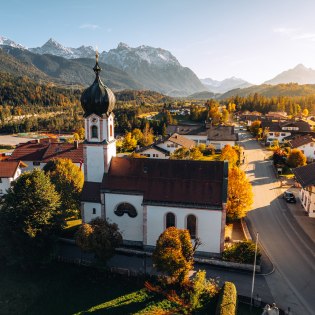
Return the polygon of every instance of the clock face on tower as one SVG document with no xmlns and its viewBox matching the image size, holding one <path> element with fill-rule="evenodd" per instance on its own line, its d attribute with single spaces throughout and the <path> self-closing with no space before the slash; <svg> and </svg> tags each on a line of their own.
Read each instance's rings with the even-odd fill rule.
<svg viewBox="0 0 315 315">
<path fill-rule="evenodd" d="M 99 120 L 98 119 L 94 117 L 92 120 L 93 123 L 95 123 Z"/>
</svg>

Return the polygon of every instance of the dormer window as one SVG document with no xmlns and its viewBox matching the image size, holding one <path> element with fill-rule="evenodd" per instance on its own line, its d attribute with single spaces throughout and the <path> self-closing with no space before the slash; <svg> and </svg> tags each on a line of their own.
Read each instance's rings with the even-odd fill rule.
<svg viewBox="0 0 315 315">
<path fill-rule="evenodd" d="M 91 137 L 94 138 L 98 138 L 98 130 L 97 126 L 93 125 L 91 128 L 91 135 L 92 133 Z"/>
</svg>

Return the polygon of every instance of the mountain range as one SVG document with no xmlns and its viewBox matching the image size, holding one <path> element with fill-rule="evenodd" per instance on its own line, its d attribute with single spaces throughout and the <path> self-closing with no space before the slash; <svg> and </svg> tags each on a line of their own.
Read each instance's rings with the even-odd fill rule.
<svg viewBox="0 0 315 315">
<path fill-rule="evenodd" d="M 230 90 L 238 88 L 245 88 L 251 86 L 252 86 L 252 84 L 242 79 L 234 77 L 233 77 L 222 80 L 223 81 L 214 80 L 210 78 L 200 79 L 200 80 L 206 87 L 208 91 L 215 93 L 224 93 Z"/>
<path fill-rule="evenodd" d="M 169 51 L 144 45 L 133 48 L 121 42 L 116 48 L 101 52 L 99 57 L 101 66 L 104 70 L 101 74 L 103 81 L 110 87 L 116 90 L 129 89 L 143 89 L 153 90 L 171 96 L 187 96 L 192 94 L 205 96 L 225 93 L 229 95 L 239 93 L 243 90 L 250 91 L 258 89 L 250 83 L 242 79 L 233 77 L 220 81 L 209 78 L 199 79 L 191 69 L 182 66 L 176 58 Z M 49 39 L 43 46 L 35 48 L 28 48 L 0 35 L 0 70 L 14 74 L 29 76 L 36 80 L 52 81 L 64 85 L 81 85 L 86 86 L 90 84 L 94 77 L 91 68 L 94 64 L 95 52 L 92 46 L 81 46 L 77 48 L 65 47 L 53 39 Z M 301 84 L 308 84 L 315 83 L 315 71 L 300 64 L 294 68 L 283 72 L 264 83 L 271 85 L 294 82 Z"/>
</svg>

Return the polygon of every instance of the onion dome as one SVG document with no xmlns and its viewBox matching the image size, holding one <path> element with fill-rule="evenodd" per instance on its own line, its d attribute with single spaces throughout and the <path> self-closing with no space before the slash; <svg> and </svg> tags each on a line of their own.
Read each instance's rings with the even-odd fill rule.
<svg viewBox="0 0 315 315">
<path fill-rule="evenodd" d="M 81 96 L 81 105 L 84 111 L 84 118 L 94 113 L 99 116 L 101 116 L 104 114 L 108 116 L 110 115 L 114 108 L 116 99 L 114 93 L 101 81 L 100 76 L 101 69 L 98 63 L 98 52 L 96 52 L 96 63 L 93 69 L 96 75 L 95 80 L 92 85 L 85 90 L 84 91 Z"/>
</svg>

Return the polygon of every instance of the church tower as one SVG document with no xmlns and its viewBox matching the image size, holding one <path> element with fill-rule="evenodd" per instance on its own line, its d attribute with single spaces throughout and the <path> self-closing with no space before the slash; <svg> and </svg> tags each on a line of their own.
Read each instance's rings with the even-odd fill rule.
<svg viewBox="0 0 315 315">
<path fill-rule="evenodd" d="M 85 141 L 83 145 L 84 163 L 84 170 L 85 182 L 96 182 L 101 183 L 104 173 L 107 173 L 109 168 L 112 157 L 116 156 L 116 143 L 114 135 L 114 116 L 113 111 L 115 104 L 115 97 L 113 92 L 108 87 L 104 85 L 100 78 L 101 69 L 98 63 L 98 52 L 96 52 L 96 63 L 93 69 L 96 76 L 93 84 L 84 91 L 81 97 L 81 104 L 84 111 L 85 131 Z"/>
</svg>

